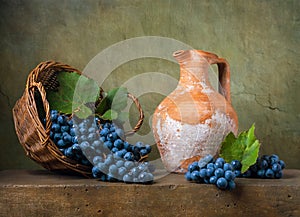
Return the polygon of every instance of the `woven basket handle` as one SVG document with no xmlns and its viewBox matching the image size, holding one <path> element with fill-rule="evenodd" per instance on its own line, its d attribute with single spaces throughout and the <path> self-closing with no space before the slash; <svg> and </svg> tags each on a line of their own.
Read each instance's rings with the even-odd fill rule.
<svg viewBox="0 0 300 217">
<path fill-rule="evenodd" d="M 125 132 L 125 135 L 128 136 L 132 135 L 133 134 L 140 129 L 141 126 L 143 122 L 144 116 L 144 114 L 140 104 L 137 98 L 131 94 L 129 93 L 127 93 L 128 98 L 129 98 L 133 101 L 137 108 L 139 112 L 139 119 L 136 125 L 132 130 Z"/>
<path fill-rule="evenodd" d="M 39 91 L 43 104 L 43 108 L 45 112 L 45 121 L 46 119 L 45 128 L 45 132 L 48 136 L 49 135 L 51 127 L 51 123 L 50 118 L 46 118 L 49 117 L 50 117 L 50 109 L 49 104 L 46 98 L 46 92 L 41 82 L 37 83 L 31 80 L 30 85 L 31 86 L 27 86 L 28 90 L 27 91 L 32 93 L 30 94 L 33 94 L 28 100 L 31 101 L 31 100 L 33 101 L 28 103 L 37 107 L 34 98 L 34 91 L 30 91 L 30 89 L 34 89 L 35 88 Z M 39 115 L 35 113 L 33 118 L 35 118 L 39 119 Z M 38 111 L 36 110 L 35 110 L 36 112 Z M 40 123 L 40 120 L 39 121 Z"/>
</svg>

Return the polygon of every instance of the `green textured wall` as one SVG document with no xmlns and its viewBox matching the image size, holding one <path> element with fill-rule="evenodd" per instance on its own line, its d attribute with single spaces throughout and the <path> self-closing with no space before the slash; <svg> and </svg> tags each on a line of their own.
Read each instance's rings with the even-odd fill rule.
<svg viewBox="0 0 300 217">
<path fill-rule="evenodd" d="M 27 158 L 18 142 L 13 125 L 11 109 L 24 90 L 27 75 L 39 62 L 51 59 L 63 62 L 82 70 L 95 55 L 111 45 L 130 38 L 141 36 L 161 36 L 175 39 L 196 48 L 213 52 L 227 59 L 231 66 L 232 101 L 239 117 L 240 130 L 248 129 L 252 123 L 256 122 L 256 134 L 262 143 L 262 152 L 267 154 L 278 153 L 290 168 L 300 168 L 300 102 L 299 98 L 300 78 L 300 1 L 296 0 L 230 0 L 170 1 L 154 0 L 150 1 L 118 0 L 89 1 L 79 0 L 0 0 L 1 8 L 0 30 L 1 34 L 0 49 L 0 146 L 0 169 L 29 168 L 40 168 L 36 164 Z M 177 64 L 157 59 L 146 58 L 124 64 L 114 71 L 104 85 L 104 89 L 121 84 L 132 76 L 145 72 L 162 72 L 178 78 L 179 69 Z M 140 98 L 148 118 L 162 96 L 153 97 L 145 95 Z M 147 133 L 150 129 L 146 122 L 141 131 Z"/>
</svg>

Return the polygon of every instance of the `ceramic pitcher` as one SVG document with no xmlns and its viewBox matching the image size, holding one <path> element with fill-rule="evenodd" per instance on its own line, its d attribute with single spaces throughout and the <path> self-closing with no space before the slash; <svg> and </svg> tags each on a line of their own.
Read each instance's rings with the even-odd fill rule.
<svg viewBox="0 0 300 217">
<path fill-rule="evenodd" d="M 161 102 L 154 112 L 152 123 L 153 132 L 163 163 L 166 169 L 171 172 L 185 173 L 189 164 L 209 154 L 216 155 L 225 136 L 230 132 L 237 134 L 238 128 L 238 119 L 236 113 L 231 104 L 230 89 L 230 71 L 228 62 L 224 59 L 219 57 L 215 54 L 199 50 L 180 50 L 173 53 L 174 58 L 177 60 L 180 66 L 180 77 L 178 85 L 174 91 Z M 220 88 L 217 92 L 211 85 L 208 78 L 209 68 L 211 64 L 217 64 L 218 68 Z"/>
</svg>

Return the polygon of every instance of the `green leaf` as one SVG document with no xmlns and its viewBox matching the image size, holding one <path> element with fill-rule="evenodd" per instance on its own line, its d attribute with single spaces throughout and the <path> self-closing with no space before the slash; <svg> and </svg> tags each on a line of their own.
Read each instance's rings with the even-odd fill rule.
<svg viewBox="0 0 300 217">
<path fill-rule="evenodd" d="M 118 115 L 118 119 L 117 117 L 118 121 L 123 122 L 124 122 L 129 119 L 129 112 L 120 112 Z"/>
<path fill-rule="evenodd" d="M 121 87 L 117 88 L 115 88 L 107 92 L 107 95 L 103 98 L 99 104 L 96 109 L 96 113 L 101 114 L 105 113 L 107 110 L 112 109 L 118 112 L 119 112 L 124 109 L 127 105 L 127 88 Z"/>
<path fill-rule="evenodd" d="M 107 110 L 101 117 L 102 119 L 107 120 L 112 120 L 117 119 L 118 115 L 119 114 L 115 111 L 111 109 Z"/>
<path fill-rule="evenodd" d="M 111 109 L 115 109 L 114 110 L 119 112 L 126 108 L 127 104 L 127 97 L 128 91 L 127 93 L 127 88 L 121 87 L 116 91 L 116 93 L 112 99 L 112 102 Z"/>
<path fill-rule="evenodd" d="M 260 142 L 256 139 L 254 132 L 255 128 L 255 125 L 253 124 L 250 129 L 239 134 L 237 138 L 235 137 L 233 133 L 229 133 L 226 137 L 222 143 L 220 151 L 220 155 L 226 162 L 230 162 L 233 160 L 238 160 L 242 163 L 242 167 L 241 171 L 242 173 L 246 171 L 251 165 L 255 164 L 255 163 L 257 159 L 260 146 Z"/>
<path fill-rule="evenodd" d="M 75 106 L 77 110 L 73 111 L 74 115 L 75 113 L 77 117 L 81 119 L 85 119 L 89 116 L 93 114 L 93 111 L 88 107 L 84 105 L 72 105 Z"/>
<path fill-rule="evenodd" d="M 93 113 L 92 109 L 85 105 L 88 103 L 95 102 L 98 98 L 100 93 L 100 89 L 95 81 L 84 76 L 73 72 L 59 72 L 57 76 L 60 85 L 57 91 L 47 91 L 47 99 L 50 105 L 50 109 L 54 109 L 66 114 L 74 113 L 76 115 L 81 118 L 85 118 Z"/>
</svg>

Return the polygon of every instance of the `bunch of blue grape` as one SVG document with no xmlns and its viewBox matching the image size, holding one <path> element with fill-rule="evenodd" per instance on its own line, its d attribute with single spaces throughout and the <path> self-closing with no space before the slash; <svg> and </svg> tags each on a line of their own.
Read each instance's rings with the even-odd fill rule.
<svg viewBox="0 0 300 217">
<path fill-rule="evenodd" d="M 238 177 L 253 178 L 257 178 L 278 179 L 282 178 L 283 174 L 283 169 L 285 168 L 285 164 L 284 161 L 279 159 L 278 155 L 274 154 L 270 155 L 264 155 L 260 157 L 258 157 L 256 163 L 249 168 L 246 172 L 242 173 L 241 174 L 241 169 L 242 165 L 239 161 L 235 161 L 235 168 L 234 166 L 236 176 Z"/>
<path fill-rule="evenodd" d="M 118 181 L 122 181 L 126 183 L 142 183 L 146 184 L 148 183 L 152 183 L 154 179 L 152 172 L 154 171 L 154 167 L 151 166 L 149 162 L 139 162 L 126 160 L 115 155 L 110 154 L 104 159 L 100 156 L 96 156 L 93 160 L 94 166 L 92 170 L 93 177 L 98 178 L 103 181 L 111 181 L 109 182 Z"/>
<path fill-rule="evenodd" d="M 124 140 L 124 131 L 113 123 L 108 122 L 104 123 L 97 117 L 92 117 L 82 120 L 75 117 L 71 119 L 65 115 L 61 114 L 54 110 L 51 110 L 51 117 L 52 125 L 50 135 L 50 137 L 64 155 L 71 159 L 75 160 L 83 165 L 92 166 L 92 173 L 93 177 L 98 178 L 103 181 L 123 181 L 127 183 L 151 183 L 153 180 L 153 175 L 154 167 L 148 162 L 142 162 L 152 150 L 150 145 L 139 142 L 133 145 Z"/>
<path fill-rule="evenodd" d="M 124 136 L 124 131 L 116 126 L 115 124 L 107 122 L 108 123 L 98 124 L 99 120 L 97 117 L 93 119 L 87 119 L 75 126 L 75 130 L 78 136 L 80 147 L 85 155 L 93 164 L 92 173 L 94 178 L 98 178 L 103 181 L 123 181 L 127 183 L 151 183 L 153 180 L 153 174 L 154 168 L 149 162 L 139 162 L 143 159 L 151 152 L 151 146 L 147 144 L 143 144 L 142 142 L 138 142 L 134 145 L 131 144 L 123 140 Z"/>
<path fill-rule="evenodd" d="M 226 189 L 230 190 L 235 189 L 236 185 L 234 181 L 236 176 L 235 175 L 233 166 L 229 163 L 226 163 L 224 159 L 222 158 L 217 158 L 215 161 L 213 157 L 214 156 L 208 155 L 198 161 L 196 161 L 192 163 L 188 166 L 188 170 L 185 174 L 185 178 L 189 181 L 193 181 L 197 183 L 213 184 L 217 186 L 219 189 L 226 190 Z"/>
<path fill-rule="evenodd" d="M 65 115 L 61 114 L 60 114 L 55 110 L 51 110 L 50 114 L 50 118 L 52 123 L 51 127 L 50 136 L 51 140 L 53 141 L 63 154 L 69 158 L 74 160 L 79 163 L 88 166 L 93 166 L 83 153 L 78 143 L 78 138 L 75 132 L 74 123 L 72 119 Z"/>
</svg>

